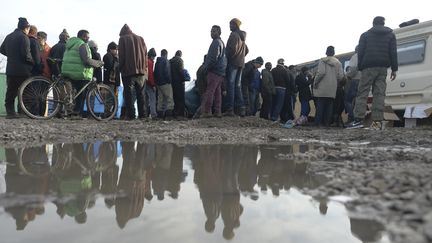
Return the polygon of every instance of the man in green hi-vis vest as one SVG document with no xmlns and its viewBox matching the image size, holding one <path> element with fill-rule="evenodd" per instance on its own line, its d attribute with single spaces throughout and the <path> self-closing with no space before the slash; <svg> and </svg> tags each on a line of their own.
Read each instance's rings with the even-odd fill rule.
<svg viewBox="0 0 432 243">
<path fill-rule="evenodd" d="M 91 52 L 89 47 L 87 43 L 89 39 L 89 32 L 86 30 L 80 30 L 77 35 L 77 37 L 73 37 L 68 40 L 66 44 L 66 49 L 63 57 L 62 68 L 62 76 L 71 79 L 72 87 L 78 92 L 86 83 L 92 79 L 93 75 L 93 68 L 97 68 L 103 66 L 103 61 L 97 60 L 93 60 L 91 57 Z M 84 95 L 86 94 L 82 93 L 76 99 L 75 107 L 73 111 L 74 115 L 83 115 Z"/>
</svg>

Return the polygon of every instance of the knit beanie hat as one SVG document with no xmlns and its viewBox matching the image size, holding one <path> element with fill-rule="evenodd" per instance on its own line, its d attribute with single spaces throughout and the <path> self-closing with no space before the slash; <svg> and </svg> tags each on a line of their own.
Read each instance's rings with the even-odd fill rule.
<svg viewBox="0 0 432 243">
<path fill-rule="evenodd" d="M 18 29 L 19 29 L 23 30 L 28 27 L 30 26 L 30 25 L 26 18 L 22 17 L 19 18 L 18 27 L 17 25 Z"/>
<path fill-rule="evenodd" d="M 233 18 L 230 22 L 234 23 L 238 26 L 236 27 L 240 27 L 240 26 L 242 22 L 237 18 Z"/>
<path fill-rule="evenodd" d="M 60 40 L 65 41 L 70 37 L 67 31 L 65 30 L 67 29 L 62 29 L 64 30 L 60 33 L 59 38 Z"/>
<path fill-rule="evenodd" d="M 256 63 L 262 65 L 264 64 L 264 61 L 262 57 L 260 56 L 258 57 L 253 61 Z"/>
</svg>

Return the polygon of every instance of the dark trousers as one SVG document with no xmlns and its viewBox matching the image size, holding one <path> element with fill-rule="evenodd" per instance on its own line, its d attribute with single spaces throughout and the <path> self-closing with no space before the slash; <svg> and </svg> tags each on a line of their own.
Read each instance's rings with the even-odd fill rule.
<svg viewBox="0 0 432 243">
<path fill-rule="evenodd" d="M 171 84 L 172 88 L 174 104 L 174 112 L 175 116 L 184 116 L 185 114 L 185 86 L 184 82 L 173 81 Z"/>
<path fill-rule="evenodd" d="M 84 91 L 80 93 L 80 94 L 75 100 L 75 105 L 73 111 L 75 114 L 84 115 L 83 112 L 86 92 Z M 86 84 L 86 83 L 90 81 L 84 80 L 75 80 L 71 81 L 73 89 L 74 89 L 73 96 L 77 94 Z"/>
<path fill-rule="evenodd" d="M 280 114 L 280 120 L 285 123 L 286 121 L 290 120 L 294 120 L 294 113 L 293 96 L 292 94 L 287 92 L 285 95 L 284 99 L 284 103 Z"/>
<path fill-rule="evenodd" d="M 315 119 L 315 125 L 320 126 L 318 125 L 330 126 L 330 123 L 333 116 L 334 100 L 334 98 L 322 97 L 317 97 L 317 103 Z"/>
<path fill-rule="evenodd" d="M 5 98 L 5 106 L 7 114 L 14 114 L 15 112 L 15 100 L 18 94 L 18 92 L 19 88 L 24 81 L 29 77 L 27 76 L 12 76 L 8 75 L 7 78 L 7 88 Z M 18 110 L 21 114 L 21 108 L 22 107 L 18 106 Z"/>
<path fill-rule="evenodd" d="M 261 94 L 263 101 L 260 112 L 260 117 L 266 119 L 270 119 L 270 116 L 272 108 L 273 95 L 270 93 L 262 92 Z"/>
<path fill-rule="evenodd" d="M 124 100 L 127 113 L 129 119 L 135 119 L 135 113 L 134 104 L 133 91 L 135 91 L 136 98 L 138 109 L 138 114 L 139 118 L 146 118 L 145 91 L 145 80 L 143 75 L 139 75 L 137 76 L 123 77 L 124 93 Z"/>
</svg>

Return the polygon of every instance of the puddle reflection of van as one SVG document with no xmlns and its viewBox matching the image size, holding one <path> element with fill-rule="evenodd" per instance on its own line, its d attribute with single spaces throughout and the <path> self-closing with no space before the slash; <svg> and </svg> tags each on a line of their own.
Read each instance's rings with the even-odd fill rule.
<svg viewBox="0 0 432 243">
<path fill-rule="evenodd" d="M 409 106 L 415 106 L 432 107 L 432 20 L 396 29 L 394 31 L 397 41 L 398 57 L 399 69 L 397 73 L 397 77 L 393 82 L 387 81 L 387 87 L 385 104 L 391 106 L 395 111 L 404 110 Z"/>
</svg>

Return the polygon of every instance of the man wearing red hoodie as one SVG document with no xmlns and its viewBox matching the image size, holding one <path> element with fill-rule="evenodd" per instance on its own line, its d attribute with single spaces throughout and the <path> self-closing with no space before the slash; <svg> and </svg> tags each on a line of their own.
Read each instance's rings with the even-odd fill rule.
<svg viewBox="0 0 432 243">
<path fill-rule="evenodd" d="M 154 60 L 156 56 L 156 52 L 154 48 L 151 48 L 148 53 L 148 78 L 146 82 L 146 85 L 145 92 L 148 98 L 148 105 L 150 109 L 150 115 L 151 119 L 153 119 L 157 118 L 156 103 L 156 85 L 154 77 L 154 69 L 153 71 L 154 65 Z"/>
<path fill-rule="evenodd" d="M 127 24 L 125 24 L 120 31 L 120 36 L 118 48 L 119 58 L 119 69 L 121 73 L 124 89 L 124 99 L 127 112 L 126 118 L 131 120 L 135 119 L 133 99 L 132 94 L 134 89 L 136 94 L 138 109 L 138 114 L 139 118 L 146 118 L 145 91 L 144 87 L 146 78 L 148 77 L 148 73 L 147 48 L 143 38 L 133 33 Z"/>
</svg>

